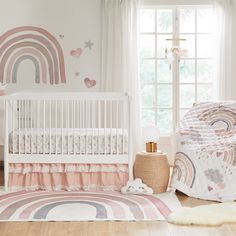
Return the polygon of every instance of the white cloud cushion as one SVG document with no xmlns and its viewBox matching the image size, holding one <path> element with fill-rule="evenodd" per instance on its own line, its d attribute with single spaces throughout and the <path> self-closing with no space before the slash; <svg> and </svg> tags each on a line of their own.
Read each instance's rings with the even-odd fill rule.
<svg viewBox="0 0 236 236">
<path fill-rule="evenodd" d="M 149 187 L 145 184 L 144 184 L 140 178 L 136 178 L 136 179 L 132 181 L 128 181 L 126 185 L 127 186 L 125 186 L 121 188 L 121 192 L 124 194 L 130 194 L 147 195 L 152 195 L 153 193 L 153 189 Z"/>
</svg>

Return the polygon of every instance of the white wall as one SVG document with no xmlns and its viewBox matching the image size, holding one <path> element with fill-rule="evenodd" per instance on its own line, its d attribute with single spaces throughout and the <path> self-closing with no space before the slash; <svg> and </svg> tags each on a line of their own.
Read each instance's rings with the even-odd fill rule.
<svg viewBox="0 0 236 236">
<path fill-rule="evenodd" d="M 47 90 L 71 91 L 98 90 L 100 70 L 100 57 L 101 15 L 101 4 L 100 0 L 0 0 L 0 35 L 12 28 L 20 26 L 36 26 L 44 28 L 54 35 L 59 42 L 64 52 L 67 80 L 67 84 L 55 85 L 52 86 L 48 84 L 35 84 L 34 79 L 34 67 L 31 61 L 27 60 L 21 63 L 18 72 L 18 84 L 10 84 L 8 87 L 8 92 L 23 91 L 49 91 Z M 97 85 L 88 89 L 85 85 L 83 79 L 87 77 L 96 81 Z M 83 48 L 83 52 L 79 58 L 75 58 L 70 55 L 70 50 L 79 48 Z M 94 43 L 94 44 L 91 50 L 87 48 L 84 48 L 84 42 L 90 40 Z M 75 72 L 79 72 L 81 76 L 75 76 Z M 63 39 L 58 35 L 64 35 Z"/>
<path fill-rule="evenodd" d="M 18 71 L 17 84 L 9 84 L 7 87 L 7 93 L 23 91 L 79 91 L 97 91 L 99 88 L 100 75 L 101 39 L 101 0 L 0 0 L 0 35 L 15 27 L 24 26 L 35 26 L 43 28 L 50 32 L 59 42 L 63 50 L 64 54 L 67 82 L 66 84 L 50 85 L 48 80 L 47 84 L 36 84 L 34 80 L 35 74 L 35 68 L 31 61 L 26 60 L 21 63 Z M 4 112 L 3 108 L 3 104 L 0 104 L 0 144 L 3 144 L 3 116 Z M 83 51 L 79 58 L 75 58 L 70 55 L 70 51 L 81 47 Z M 87 88 L 83 80 L 88 77 L 92 80 L 96 80 L 96 85 L 92 87 Z M 85 41 L 91 40 L 94 44 L 91 49 L 84 48 Z M 79 76 L 74 75 L 79 71 Z"/>
</svg>

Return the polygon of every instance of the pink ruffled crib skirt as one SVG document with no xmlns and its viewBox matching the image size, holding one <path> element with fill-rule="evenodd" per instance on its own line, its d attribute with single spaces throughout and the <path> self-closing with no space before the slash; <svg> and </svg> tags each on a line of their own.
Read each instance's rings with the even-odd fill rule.
<svg viewBox="0 0 236 236">
<path fill-rule="evenodd" d="M 56 191 L 63 190 L 73 191 L 78 190 L 94 190 L 111 191 L 120 190 L 121 187 L 125 185 L 128 179 L 128 166 L 124 164 L 10 164 L 9 175 L 9 186 L 11 190 L 52 190 Z"/>
</svg>

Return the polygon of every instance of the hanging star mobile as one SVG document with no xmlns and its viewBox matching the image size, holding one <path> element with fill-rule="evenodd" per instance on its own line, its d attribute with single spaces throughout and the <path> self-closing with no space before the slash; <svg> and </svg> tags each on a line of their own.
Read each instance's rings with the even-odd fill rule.
<svg viewBox="0 0 236 236">
<path fill-rule="evenodd" d="M 89 41 L 85 41 L 85 48 L 87 48 L 91 49 L 94 44 L 94 43 L 91 42 L 91 40 L 87 40 Z"/>
</svg>

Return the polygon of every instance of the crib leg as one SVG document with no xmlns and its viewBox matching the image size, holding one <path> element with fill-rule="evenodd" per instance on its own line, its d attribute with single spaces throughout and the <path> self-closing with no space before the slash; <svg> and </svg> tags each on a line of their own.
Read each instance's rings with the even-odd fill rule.
<svg viewBox="0 0 236 236">
<path fill-rule="evenodd" d="M 8 175 L 9 169 L 8 162 L 9 146 L 9 139 L 8 134 L 9 136 L 8 129 L 9 122 L 8 119 L 8 103 L 9 102 L 5 101 L 5 137 L 4 154 L 4 183 L 5 191 L 8 191 Z"/>
<path fill-rule="evenodd" d="M 8 190 L 8 164 L 6 160 L 4 162 L 4 188 L 7 193 Z"/>
</svg>

